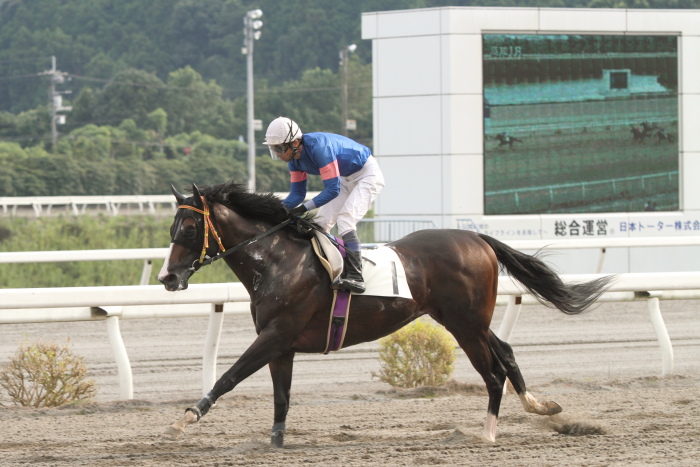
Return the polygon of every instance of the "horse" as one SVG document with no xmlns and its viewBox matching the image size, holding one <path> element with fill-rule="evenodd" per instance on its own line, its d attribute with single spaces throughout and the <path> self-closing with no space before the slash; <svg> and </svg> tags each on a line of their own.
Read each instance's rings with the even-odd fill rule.
<svg viewBox="0 0 700 467">
<path fill-rule="evenodd" d="M 666 132 L 663 128 L 658 128 L 656 132 L 655 131 L 655 135 L 657 139 L 657 145 L 660 145 L 663 141 L 667 141 L 670 145 L 671 144 L 675 143 L 676 139 L 676 137 L 671 133 Z"/>
<path fill-rule="evenodd" d="M 657 127 L 657 123 L 652 124 L 647 121 L 644 121 L 640 123 L 641 127 L 645 137 L 649 137 L 653 134 Z"/>
<path fill-rule="evenodd" d="M 250 294 L 252 317 L 258 337 L 232 366 L 217 380 L 211 391 L 166 430 L 164 436 L 173 439 L 181 438 L 186 426 L 200 420 L 217 400 L 249 376 L 268 365 L 273 383 L 274 417 L 270 443 L 277 448 L 284 444 L 295 353 L 321 353 L 325 350 L 333 294 L 330 277 L 312 250 L 308 230 L 300 229 L 301 222 L 290 219 L 288 212 L 273 194 L 250 193 L 243 186 L 231 181 L 214 186 L 192 187 L 192 196 L 186 197 L 170 186 L 179 206 L 170 230 L 171 246 L 158 278 L 168 291 L 186 290 L 190 276 L 203 266 L 221 256 Z M 539 258 L 524 254 L 487 235 L 457 229 L 433 229 L 418 231 L 385 245 L 395 251 L 404 267 L 412 298 L 382 297 L 353 294 L 343 347 L 376 340 L 394 332 L 423 315 L 428 315 L 450 332 L 484 381 L 488 392 L 488 405 L 483 434 L 488 441 L 495 442 L 497 421 L 506 378 L 510 380 L 526 412 L 550 416 L 562 411 L 561 406 L 554 401 L 540 401 L 528 392 L 510 345 L 498 338 L 489 328 L 496 303 L 499 269 L 504 269 L 544 304 L 568 314 L 578 314 L 589 308 L 609 286 L 613 276 L 606 276 L 586 283 L 566 284 Z"/>
<path fill-rule="evenodd" d="M 639 143 L 639 144 L 643 143 L 646 137 L 648 136 L 646 132 L 638 127 L 633 127 L 630 131 L 633 135 L 633 143 Z"/>
<path fill-rule="evenodd" d="M 504 132 L 505 133 L 500 133 L 495 136 L 495 139 L 499 141 L 499 148 L 507 145 L 510 149 L 513 147 L 515 142 L 524 143 L 521 139 L 511 136 Z"/>
</svg>

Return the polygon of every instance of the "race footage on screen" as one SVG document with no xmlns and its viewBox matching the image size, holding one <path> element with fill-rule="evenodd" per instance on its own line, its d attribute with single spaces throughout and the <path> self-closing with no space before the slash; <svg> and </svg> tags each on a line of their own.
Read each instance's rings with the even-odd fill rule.
<svg viewBox="0 0 700 467">
<path fill-rule="evenodd" d="M 678 90 L 677 36 L 649 35 L 549 35 L 491 34 L 483 36 L 484 127 L 484 211 L 486 215 L 597 212 L 673 211 L 679 209 Z"/>
</svg>

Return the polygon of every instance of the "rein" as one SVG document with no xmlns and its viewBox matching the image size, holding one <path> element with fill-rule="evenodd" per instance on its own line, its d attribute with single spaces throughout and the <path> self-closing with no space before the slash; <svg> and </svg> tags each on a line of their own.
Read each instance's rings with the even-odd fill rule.
<svg viewBox="0 0 700 467">
<path fill-rule="evenodd" d="M 203 247 L 199 260 L 200 268 L 210 264 L 217 260 L 225 257 L 261 239 L 290 224 L 292 220 L 288 219 L 259 234 L 254 237 L 250 238 L 227 250 L 224 248 L 219 235 L 214 226 L 208 204 L 203 196 L 201 196 L 204 208 L 203 210 L 187 205 L 179 205 L 178 208 L 187 209 L 192 210 L 203 215 L 205 227 Z M 209 229 L 219 246 L 220 250 L 216 255 L 205 260 L 207 250 L 209 246 Z"/>
</svg>

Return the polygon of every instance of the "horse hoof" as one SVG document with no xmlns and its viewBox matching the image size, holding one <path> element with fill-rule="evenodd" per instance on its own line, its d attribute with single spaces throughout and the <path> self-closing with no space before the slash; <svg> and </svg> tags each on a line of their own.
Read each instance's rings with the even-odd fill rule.
<svg viewBox="0 0 700 467">
<path fill-rule="evenodd" d="M 167 439 L 170 440 L 178 440 L 183 436 L 184 432 L 183 428 L 179 428 L 172 426 L 170 426 L 163 434 L 162 436 Z"/>
<path fill-rule="evenodd" d="M 495 434 L 490 432 L 491 431 L 484 431 L 482 434 L 482 439 L 487 442 L 495 444 L 496 440 Z"/>
<path fill-rule="evenodd" d="M 553 401 L 547 401 L 545 404 L 547 411 L 546 415 L 554 415 L 562 412 L 563 408 L 557 403 Z"/>
<path fill-rule="evenodd" d="M 271 438 L 271 445 L 274 447 L 278 448 L 282 448 L 284 444 L 284 431 L 280 430 L 272 433 Z"/>
</svg>

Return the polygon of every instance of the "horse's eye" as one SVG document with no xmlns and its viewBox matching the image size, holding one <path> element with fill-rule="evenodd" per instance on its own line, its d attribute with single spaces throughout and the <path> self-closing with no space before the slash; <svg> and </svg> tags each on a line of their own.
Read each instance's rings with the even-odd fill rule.
<svg viewBox="0 0 700 467">
<path fill-rule="evenodd" d="M 184 227 L 183 232 L 184 237 L 189 240 L 191 240 L 195 239 L 196 235 L 196 230 L 195 226 L 191 225 Z"/>
</svg>

